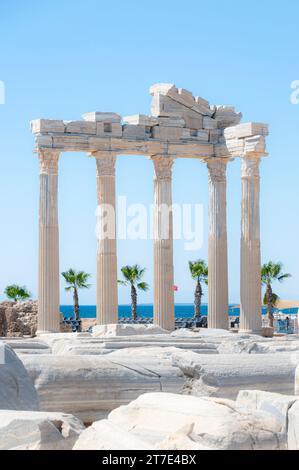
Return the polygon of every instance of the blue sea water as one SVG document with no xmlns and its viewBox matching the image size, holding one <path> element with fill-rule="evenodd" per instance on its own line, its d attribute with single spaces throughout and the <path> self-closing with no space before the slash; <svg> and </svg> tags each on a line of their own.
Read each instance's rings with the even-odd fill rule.
<svg viewBox="0 0 299 470">
<path fill-rule="evenodd" d="M 189 318 L 193 317 L 194 313 L 194 308 L 193 304 L 175 304 L 175 318 Z M 92 305 L 81 305 L 80 308 L 80 318 L 96 318 L 96 306 Z M 143 304 L 138 306 L 137 310 L 138 316 L 142 317 L 151 318 L 153 315 L 153 304 Z M 130 305 L 119 305 L 119 317 L 131 317 L 131 309 Z M 61 305 L 60 310 L 64 317 L 73 317 L 73 307 L 70 305 Z M 240 309 L 232 305 L 229 308 L 229 316 L 238 316 L 240 313 Z M 208 316 L 208 308 L 207 304 L 202 304 L 201 309 L 201 316 Z M 292 309 L 282 311 L 287 314 L 296 314 L 298 310 L 299 309 Z M 263 308 L 261 313 L 266 314 L 266 308 Z"/>
</svg>

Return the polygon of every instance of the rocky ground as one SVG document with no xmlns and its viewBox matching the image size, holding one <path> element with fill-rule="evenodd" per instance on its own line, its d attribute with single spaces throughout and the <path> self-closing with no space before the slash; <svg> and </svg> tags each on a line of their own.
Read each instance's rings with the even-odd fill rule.
<svg viewBox="0 0 299 470">
<path fill-rule="evenodd" d="M 1 342 L 5 349 L 5 367 L 0 369 L 0 448 L 26 448 L 43 449 L 47 448 L 104 449 L 272 449 L 299 448 L 299 370 L 296 377 L 296 368 L 299 363 L 299 337 L 295 335 L 267 338 L 254 335 L 231 333 L 227 331 L 203 329 L 199 331 L 178 330 L 170 334 L 152 325 L 113 325 L 105 327 L 95 326 L 92 333 L 60 333 L 29 338 L 4 338 Z"/>
</svg>

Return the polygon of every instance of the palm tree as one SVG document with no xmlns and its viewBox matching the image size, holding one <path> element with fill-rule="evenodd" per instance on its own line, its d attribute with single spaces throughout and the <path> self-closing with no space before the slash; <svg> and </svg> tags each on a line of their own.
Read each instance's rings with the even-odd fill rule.
<svg viewBox="0 0 299 470">
<path fill-rule="evenodd" d="M 29 298 L 31 297 L 31 293 L 29 292 L 25 286 L 21 286 L 14 284 L 10 285 L 8 285 L 5 289 L 5 293 L 8 298 L 16 302 L 20 300 L 24 300 Z"/>
<path fill-rule="evenodd" d="M 138 264 L 130 266 L 129 265 L 121 267 L 121 271 L 123 276 L 125 280 L 119 280 L 118 282 L 123 285 L 129 285 L 131 288 L 131 312 L 133 320 L 137 320 L 137 289 L 144 291 L 146 291 L 149 289 L 149 285 L 145 282 L 141 281 L 142 278 L 145 272 L 145 268 L 141 268 Z"/>
<path fill-rule="evenodd" d="M 201 298 L 203 295 L 202 287 L 201 283 L 208 284 L 208 268 L 204 260 L 199 259 L 193 262 L 189 260 L 189 268 L 192 278 L 196 280 L 196 285 L 194 295 L 194 318 L 199 320 L 200 316 L 201 302 Z"/>
<path fill-rule="evenodd" d="M 91 275 L 82 271 L 77 271 L 73 269 L 69 269 L 68 271 L 61 273 L 66 282 L 67 286 L 65 288 L 66 291 L 73 291 L 73 301 L 74 315 L 76 320 L 79 320 L 80 315 L 79 304 L 78 290 L 84 288 L 89 288 L 91 284 L 87 284 L 88 279 Z"/>
<path fill-rule="evenodd" d="M 272 283 L 277 280 L 282 283 L 284 279 L 291 277 L 291 274 L 282 272 L 283 266 L 281 262 L 275 263 L 271 261 L 270 262 L 263 264 L 261 271 L 261 278 L 262 284 L 266 286 L 266 291 L 264 297 L 264 302 L 267 306 L 267 310 L 269 322 L 269 326 L 273 327 L 274 321 L 273 308 L 278 299 L 277 295 L 273 293 L 272 288 Z"/>
</svg>

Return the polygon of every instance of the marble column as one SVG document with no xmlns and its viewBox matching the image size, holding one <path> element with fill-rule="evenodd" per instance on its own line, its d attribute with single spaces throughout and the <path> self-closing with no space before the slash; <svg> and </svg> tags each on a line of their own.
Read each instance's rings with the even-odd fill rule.
<svg viewBox="0 0 299 470">
<path fill-rule="evenodd" d="M 209 228 L 208 251 L 208 327 L 213 328 L 228 329 L 228 272 L 227 249 L 227 233 L 226 210 L 226 169 L 228 160 L 223 158 L 212 158 L 207 160 L 209 183 Z"/>
<path fill-rule="evenodd" d="M 166 156 L 154 156 L 152 158 L 154 165 L 154 323 L 167 330 L 174 330 L 175 325 L 174 316 L 174 296 L 173 285 L 174 281 L 173 266 L 173 225 L 172 202 L 172 172 L 173 158 Z"/>
<path fill-rule="evenodd" d="M 241 301 L 240 324 L 240 331 L 244 331 L 257 333 L 261 331 L 262 324 L 261 311 L 261 265 L 260 242 L 260 212 L 259 208 L 260 182 L 259 170 L 260 158 L 257 156 L 244 156 L 241 160 L 242 198 L 241 237 Z"/>
<path fill-rule="evenodd" d="M 60 324 L 59 311 L 60 311 L 59 280 L 59 243 L 58 210 L 57 200 L 58 192 L 58 163 L 60 151 L 50 150 L 39 150 L 38 154 L 40 162 L 40 192 L 39 215 L 39 267 L 38 290 L 38 333 L 49 332 L 58 332 Z"/>
<path fill-rule="evenodd" d="M 98 202 L 97 213 L 97 298 L 97 324 L 112 324 L 118 322 L 118 301 L 117 268 L 116 235 L 115 172 L 116 155 L 110 152 L 97 152 L 92 155 L 96 157 L 97 183 L 97 198 Z"/>
</svg>

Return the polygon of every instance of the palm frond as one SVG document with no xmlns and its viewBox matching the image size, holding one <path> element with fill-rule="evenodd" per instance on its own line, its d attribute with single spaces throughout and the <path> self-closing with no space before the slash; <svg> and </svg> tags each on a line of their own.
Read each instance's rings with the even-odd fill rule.
<svg viewBox="0 0 299 470">
<path fill-rule="evenodd" d="M 149 284 L 145 282 L 141 282 L 137 284 L 137 288 L 143 291 L 145 291 L 149 290 Z"/>
<path fill-rule="evenodd" d="M 81 289 L 85 288 L 89 288 L 92 286 L 91 285 L 87 283 L 88 279 L 90 278 L 90 274 L 87 273 L 83 271 L 78 271 L 78 272 L 74 269 L 72 268 L 67 271 L 65 271 L 61 273 L 65 281 L 69 288 L 65 290 L 70 290 L 73 288 Z"/>
<path fill-rule="evenodd" d="M 142 279 L 143 276 L 146 270 L 146 269 L 141 267 L 137 264 L 131 266 L 129 265 L 123 266 L 121 269 L 122 274 L 126 281 L 130 283 L 130 284 L 134 284 Z"/>
<path fill-rule="evenodd" d="M 205 282 L 208 276 L 208 267 L 203 259 L 199 259 L 195 261 L 189 261 L 189 268 L 191 276 L 193 279 L 197 279 L 201 281 Z"/>
<path fill-rule="evenodd" d="M 262 284 L 267 285 L 271 284 L 273 281 L 277 280 L 281 282 L 285 279 L 291 277 L 291 274 L 282 272 L 283 268 L 283 264 L 280 262 L 275 263 L 271 261 L 267 262 L 269 263 L 265 263 L 262 265 L 261 272 L 261 280 Z"/>
</svg>

